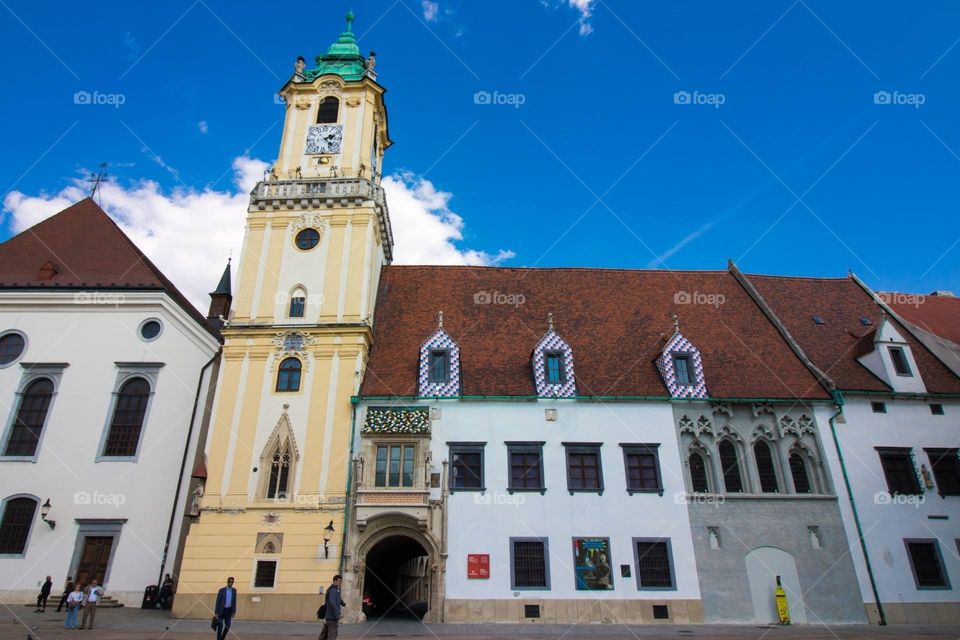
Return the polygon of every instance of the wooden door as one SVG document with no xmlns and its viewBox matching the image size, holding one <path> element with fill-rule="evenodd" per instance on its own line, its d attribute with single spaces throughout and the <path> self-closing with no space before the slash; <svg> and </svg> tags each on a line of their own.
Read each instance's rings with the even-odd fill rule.
<svg viewBox="0 0 960 640">
<path fill-rule="evenodd" d="M 114 539 L 110 536 L 104 537 L 85 537 L 79 563 L 75 577 L 80 584 L 87 585 L 93 579 L 97 579 L 99 584 L 103 585 Z"/>
</svg>

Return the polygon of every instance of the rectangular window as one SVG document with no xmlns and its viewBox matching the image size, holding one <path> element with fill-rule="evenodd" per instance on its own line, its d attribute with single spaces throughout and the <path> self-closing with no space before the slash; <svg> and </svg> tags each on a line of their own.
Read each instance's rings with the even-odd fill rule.
<svg viewBox="0 0 960 640">
<path fill-rule="evenodd" d="M 943 496 L 952 495 L 950 496 L 960 495 L 960 457 L 958 457 L 958 449 L 953 448 L 945 449 L 925 449 L 931 464 L 932 471 L 937 485 L 938 493 Z"/>
<path fill-rule="evenodd" d="M 563 354 L 560 352 L 545 352 L 546 374 L 548 384 L 562 384 L 565 380 L 565 373 L 563 359 Z"/>
<path fill-rule="evenodd" d="M 942 404 L 937 403 L 929 404 L 930 411 L 932 415 L 944 415 L 944 409 Z"/>
<path fill-rule="evenodd" d="M 576 492 L 603 492 L 602 468 L 599 444 L 577 443 L 563 443 L 566 450 L 568 489 L 571 493 Z"/>
<path fill-rule="evenodd" d="M 413 487 L 413 480 L 415 447 L 410 445 L 377 446 L 375 474 L 375 487 Z"/>
<path fill-rule="evenodd" d="M 676 384 L 688 386 L 693 385 L 692 359 L 689 355 L 677 355 L 673 357 Z"/>
<path fill-rule="evenodd" d="M 900 376 L 912 376 L 912 374 L 906 355 L 902 347 L 887 347 L 896 373 Z"/>
<path fill-rule="evenodd" d="M 536 589 L 549 590 L 550 586 L 548 565 L 547 538 L 510 538 L 511 550 L 511 589 Z"/>
<path fill-rule="evenodd" d="M 904 540 L 906 547 L 917 589 L 950 589 L 950 584 L 944 569 L 942 558 L 937 541 L 932 539 L 926 540 Z"/>
<path fill-rule="evenodd" d="M 305 297 L 292 297 L 290 303 L 289 316 L 292 318 L 300 318 L 304 316 L 305 308 Z"/>
<path fill-rule="evenodd" d="M 271 561 L 259 560 L 256 565 L 256 569 L 254 583 L 254 587 L 259 588 L 273 588 L 275 584 L 277 565 L 277 561 Z"/>
<path fill-rule="evenodd" d="M 658 451 L 659 443 L 649 444 L 622 444 L 626 476 L 626 484 L 628 493 L 641 492 L 657 492 L 662 495 L 663 489 L 659 466 Z"/>
<path fill-rule="evenodd" d="M 449 482 L 451 491 L 456 490 L 484 490 L 484 443 L 450 443 L 450 477 Z"/>
<path fill-rule="evenodd" d="M 672 568 L 672 551 L 669 539 L 659 539 L 633 538 L 637 573 L 638 589 L 642 590 L 653 589 L 660 590 L 677 589 Z"/>
<path fill-rule="evenodd" d="M 921 493 L 918 479 L 910 448 L 877 448 L 884 474 L 888 485 L 888 489 L 891 495 L 917 495 Z"/>
<path fill-rule="evenodd" d="M 449 352 L 446 350 L 431 350 L 429 357 L 429 382 L 434 383 L 443 383 L 448 381 L 449 377 Z"/>
<path fill-rule="evenodd" d="M 510 477 L 508 491 L 544 491 L 542 449 L 543 443 L 507 442 Z"/>
<path fill-rule="evenodd" d="M 886 413 L 886 406 L 884 402 L 873 401 L 875 402 L 871 402 L 871 408 L 874 413 Z"/>
</svg>

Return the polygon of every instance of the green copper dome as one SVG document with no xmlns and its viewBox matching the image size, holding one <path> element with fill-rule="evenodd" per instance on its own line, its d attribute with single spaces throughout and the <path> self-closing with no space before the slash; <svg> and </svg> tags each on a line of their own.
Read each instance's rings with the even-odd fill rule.
<svg viewBox="0 0 960 640">
<path fill-rule="evenodd" d="M 356 38 L 352 31 L 352 24 L 354 20 L 354 15 L 351 10 L 346 16 L 347 28 L 329 48 L 325 54 L 316 56 L 315 61 L 317 66 L 312 69 L 304 70 L 303 75 L 309 81 L 323 74 L 336 74 L 348 81 L 356 81 L 362 79 L 365 73 L 366 65 L 366 60 L 361 54 L 356 42 Z"/>
</svg>

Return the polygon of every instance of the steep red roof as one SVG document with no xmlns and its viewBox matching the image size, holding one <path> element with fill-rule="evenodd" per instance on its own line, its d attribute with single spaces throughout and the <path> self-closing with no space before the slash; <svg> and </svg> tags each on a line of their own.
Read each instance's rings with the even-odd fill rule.
<svg viewBox="0 0 960 640">
<path fill-rule="evenodd" d="M 192 317 L 209 331 L 206 320 L 123 232 L 115 222 L 90 198 L 86 198 L 0 244 L 0 289 L 101 289 L 164 290 Z"/>
<path fill-rule="evenodd" d="M 894 293 L 880 293 L 880 295 L 901 318 L 933 334 L 951 341 L 960 345 L 960 298 L 944 295 L 921 295 Z"/>
<path fill-rule="evenodd" d="M 444 328 L 460 346 L 463 395 L 535 395 L 530 366 L 531 352 L 547 330 L 547 313 L 553 313 L 556 331 L 572 346 L 578 391 L 581 396 L 668 396 L 654 362 L 672 331 L 671 313 L 678 314 L 681 332 L 701 351 L 709 395 L 718 398 L 826 398 L 830 397 L 732 275 L 727 272 L 580 269 L 576 268 L 542 269 L 430 266 L 387 266 L 382 271 L 374 326 L 375 338 L 361 390 L 362 396 L 416 396 L 419 346 L 436 330 L 438 311 L 444 312 Z M 723 296 L 723 304 L 682 303 L 682 293 Z M 477 303 L 475 296 L 483 293 L 514 297 L 520 304 Z"/>
<path fill-rule="evenodd" d="M 890 387 L 857 361 L 857 356 L 862 355 L 867 334 L 874 332 L 883 315 L 882 308 L 853 278 L 834 279 L 749 275 L 748 278 L 813 363 L 830 377 L 841 390 L 889 391 Z M 890 317 L 910 346 L 928 391 L 936 393 L 960 393 L 960 380 L 901 325 Z M 822 317 L 824 324 L 813 322 L 813 316 Z M 867 318 L 871 324 L 865 325 L 860 318 Z"/>
</svg>

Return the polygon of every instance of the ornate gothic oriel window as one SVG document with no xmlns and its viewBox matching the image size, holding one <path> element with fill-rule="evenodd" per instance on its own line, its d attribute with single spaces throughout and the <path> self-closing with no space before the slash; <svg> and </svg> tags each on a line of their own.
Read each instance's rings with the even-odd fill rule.
<svg viewBox="0 0 960 640">
<path fill-rule="evenodd" d="M 291 461 L 292 457 L 288 447 L 278 448 L 273 452 L 270 461 L 270 473 L 267 486 L 266 497 L 269 499 L 277 499 L 284 500 L 288 498 L 291 466 Z"/>
</svg>

